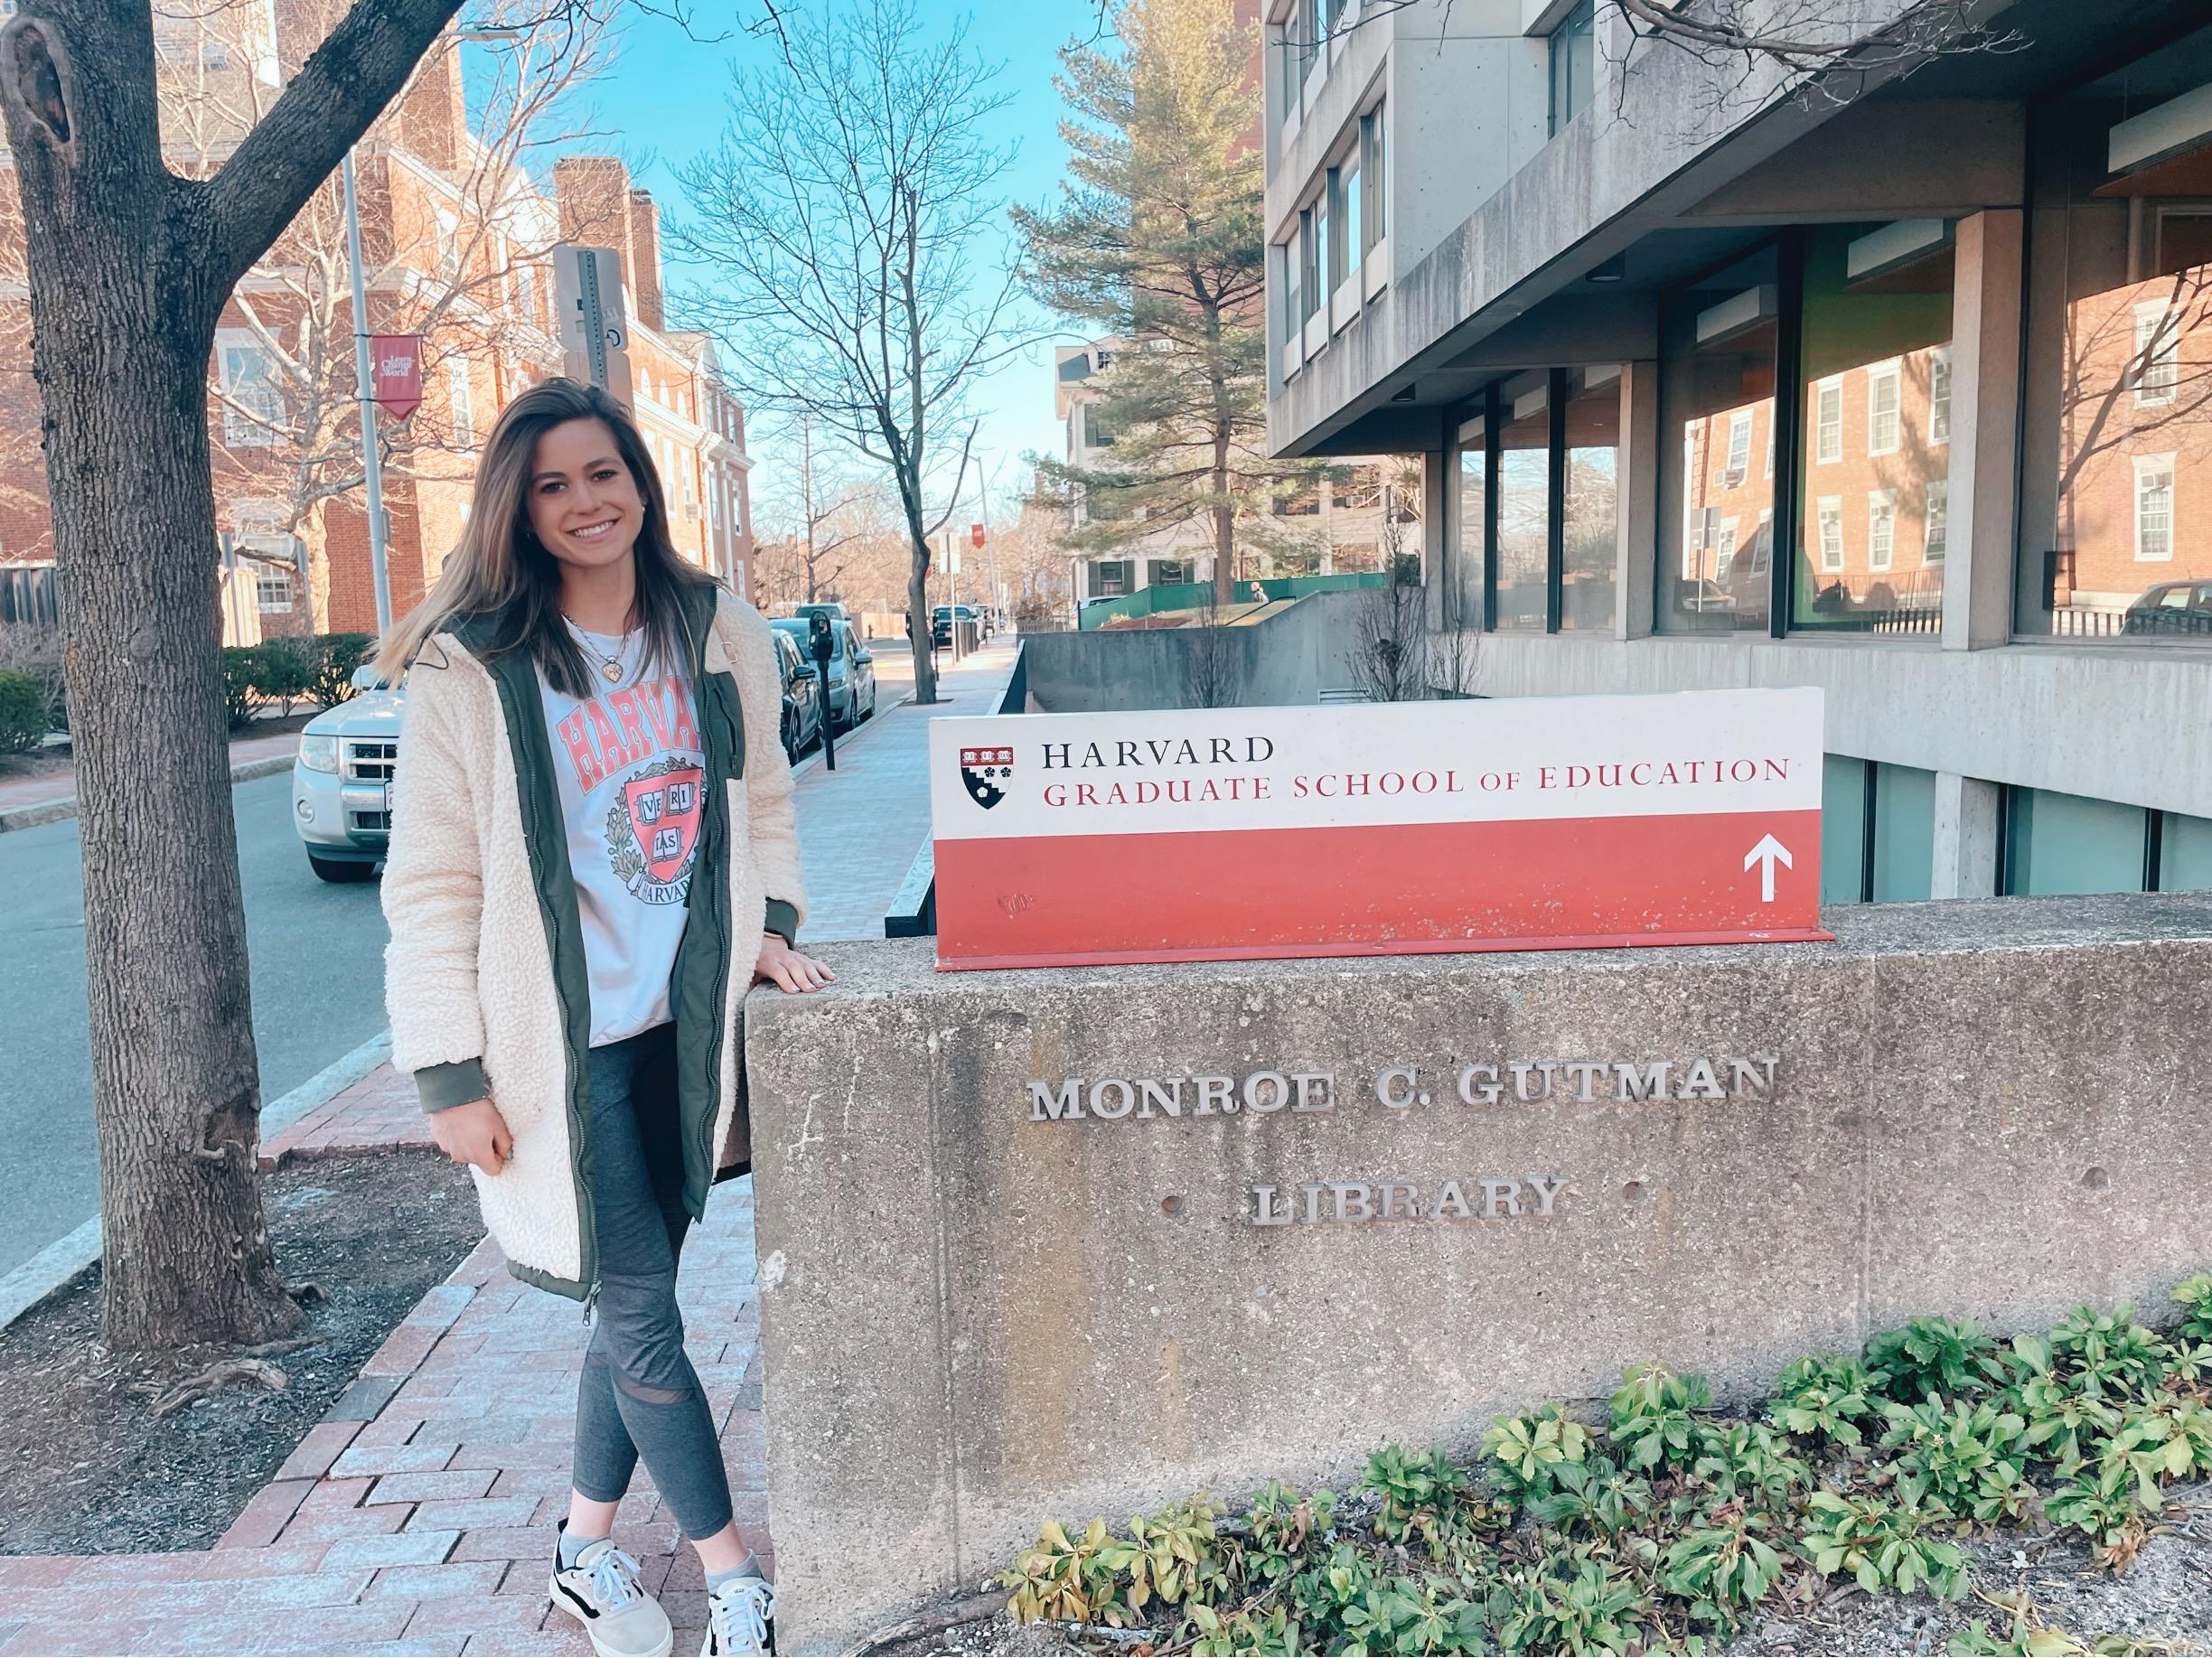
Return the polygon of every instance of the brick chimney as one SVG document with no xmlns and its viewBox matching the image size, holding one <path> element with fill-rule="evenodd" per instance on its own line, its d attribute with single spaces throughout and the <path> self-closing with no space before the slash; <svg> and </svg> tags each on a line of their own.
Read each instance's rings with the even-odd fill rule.
<svg viewBox="0 0 2212 1658">
<path fill-rule="evenodd" d="M 632 248 L 631 286 L 636 319 L 657 332 L 664 328 L 664 318 L 659 212 L 650 191 L 641 188 L 628 190 L 628 215 Z"/>
<path fill-rule="evenodd" d="M 620 260 L 625 287 L 632 295 L 632 315 L 637 315 L 638 291 L 630 208 L 631 189 L 626 166 L 619 158 L 605 156 L 570 156 L 557 161 L 554 171 L 554 185 L 562 241 L 584 246 L 613 248 Z"/>
</svg>

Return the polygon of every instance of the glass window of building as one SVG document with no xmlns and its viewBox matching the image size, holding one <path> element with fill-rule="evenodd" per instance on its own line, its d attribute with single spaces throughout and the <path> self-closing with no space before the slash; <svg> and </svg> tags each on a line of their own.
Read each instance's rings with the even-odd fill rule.
<svg viewBox="0 0 2212 1658">
<path fill-rule="evenodd" d="M 1937 220 L 1817 228 L 1805 237 L 1802 327 L 1806 434 L 1804 496 L 1793 587 L 1793 628 L 1932 634 L 1939 630 L 1945 562 L 1926 557 L 1930 485 L 1948 479 L 1948 366 L 1954 264 L 1948 228 Z M 1939 361 L 1944 364 L 1942 438 L 1936 422 Z"/>
<path fill-rule="evenodd" d="M 1681 458 L 1663 469 L 1660 578 L 1656 594 L 1657 626 L 1670 632 L 1767 631 L 1770 610 L 1776 357 L 1777 255 L 1771 245 L 1667 297 L 1662 318 L 1662 428 L 1681 434 L 1664 451 Z"/>
<path fill-rule="evenodd" d="M 1379 104 L 1360 118 L 1360 150 L 1361 172 L 1366 183 L 1362 200 L 1361 239 L 1363 251 L 1372 248 L 1387 235 L 1386 210 L 1385 104 Z"/>
<path fill-rule="evenodd" d="M 1283 337 L 1286 343 L 1295 342 L 1307 314 L 1304 304 L 1304 265 L 1302 239 L 1295 229 L 1290 239 L 1281 248 L 1281 266 L 1283 276 Z M 1071 365 L 1083 360 L 1076 359 L 1063 366 L 1063 379 L 1070 378 L 1066 371 Z"/>
<path fill-rule="evenodd" d="M 2020 544 L 2015 631 L 2027 635 L 2160 642 L 2212 635 L 2212 605 L 2199 599 L 2200 584 L 2212 583 L 2212 131 L 2174 111 L 2172 101 L 2212 81 L 2212 26 L 2202 29 L 2031 111 L 2030 260 Z"/>
<path fill-rule="evenodd" d="M 1341 167 L 1331 169 L 1330 177 L 1336 199 L 1330 216 L 1336 245 L 1337 282 L 1341 282 L 1357 276 L 1364 249 L 1361 238 L 1362 198 L 1360 159 L 1356 149 Z"/>
<path fill-rule="evenodd" d="M 2020 787 L 2007 791 L 2003 888 L 2006 895 L 2047 895 L 2141 892 L 2145 886 L 2147 812 L 2142 807 Z"/>
<path fill-rule="evenodd" d="M 2160 890 L 2172 892 L 2212 889 L 2212 820 L 2164 812 L 2160 824 Z"/>
<path fill-rule="evenodd" d="M 1495 626 L 1501 630 L 1546 631 L 1549 616 L 1550 468 L 1550 408 L 1546 377 L 1536 376 L 1532 384 L 1524 380 L 1509 381 L 1502 395 L 1496 559 Z"/>
<path fill-rule="evenodd" d="M 1300 211 L 1298 243 L 1300 265 L 1301 323 L 1310 319 L 1326 301 L 1320 261 L 1320 242 L 1316 223 L 1317 204 Z"/>
<path fill-rule="evenodd" d="M 1442 623 L 1448 631 L 1479 630 L 1484 626 L 1483 604 L 1490 488 L 1490 459 L 1486 421 L 1480 417 L 1464 423 L 1458 433 L 1457 478 L 1457 565 L 1447 576 L 1440 600 Z"/>
<path fill-rule="evenodd" d="M 1620 439 L 1620 372 L 1617 367 L 1583 370 L 1569 379 L 1574 389 L 1566 405 L 1560 626 L 1564 631 L 1611 630 L 1614 621 L 1617 547 L 1617 465 Z"/>
<path fill-rule="evenodd" d="M 1829 754 L 1823 766 L 1821 901 L 1824 904 L 1920 902 L 1932 895 L 1936 773 Z"/>
<path fill-rule="evenodd" d="M 1549 132 L 1552 136 L 1561 132 L 1593 98 L 1595 67 L 1594 0 L 1579 0 L 1551 35 L 1549 44 L 1551 81 Z"/>
</svg>

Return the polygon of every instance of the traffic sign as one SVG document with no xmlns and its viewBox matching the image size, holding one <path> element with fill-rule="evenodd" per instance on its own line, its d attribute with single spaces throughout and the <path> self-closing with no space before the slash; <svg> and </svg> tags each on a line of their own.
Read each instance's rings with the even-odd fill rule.
<svg viewBox="0 0 2212 1658">
<path fill-rule="evenodd" d="M 940 967 L 962 968 L 1826 939 L 1819 924 L 1823 692 L 1797 689 L 941 719 L 933 724 L 931 764 Z"/>
</svg>

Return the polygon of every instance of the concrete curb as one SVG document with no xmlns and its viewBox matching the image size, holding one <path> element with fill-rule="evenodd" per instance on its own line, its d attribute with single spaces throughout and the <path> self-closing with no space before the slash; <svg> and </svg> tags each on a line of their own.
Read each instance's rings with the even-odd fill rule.
<svg viewBox="0 0 2212 1658">
<path fill-rule="evenodd" d="M 78 801 L 75 796 L 66 796 L 0 811 L 0 832 L 25 829 L 79 816 Z M 238 763 L 230 767 L 230 780 L 235 784 L 289 771 L 294 763 L 294 757 L 283 754 Z M 5 1319 L 0 1316 L 0 1327 L 5 1327 Z"/>
<path fill-rule="evenodd" d="M 96 1215 L 0 1279 L 0 1331 L 59 1290 L 99 1260 L 102 1241 L 101 1222 Z M 367 1075 L 389 1057 L 391 1041 L 389 1030 L 369 1040 L 293 1090 L 262 1108 L 260 1129 L 264 1141 L 278 1134 Z"/>
</svg>

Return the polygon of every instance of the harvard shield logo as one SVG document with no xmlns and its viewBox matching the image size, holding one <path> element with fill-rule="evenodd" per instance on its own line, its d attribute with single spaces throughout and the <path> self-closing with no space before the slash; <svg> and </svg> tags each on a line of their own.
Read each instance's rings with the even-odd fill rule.
<svg viewBox="0 0 2212 1658">
<path fill-rule="evenodd" d="M 607 837 L 611 866 L 634 896 L 648 904 L 682 903 L 701 821 L 701 768 L 674 755 L 626 779 L 608 818 Z"/>
<path fill-rule="evenodd" d="M 962 748 L 960 752 L 961 775 L 968 793 L 980 806 L 987 810 L 994 807 L 1006 798 L 1007 787 L 1013 767 L 1013 750 L 1009 747 Z"/>
</svg>

